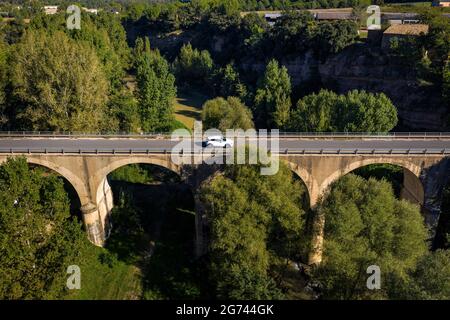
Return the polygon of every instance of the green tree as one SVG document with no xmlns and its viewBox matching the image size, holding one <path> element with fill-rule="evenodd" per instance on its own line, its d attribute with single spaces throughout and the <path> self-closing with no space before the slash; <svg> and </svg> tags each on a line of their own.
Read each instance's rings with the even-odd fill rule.
<svg viewBox="0 0 450 320">
<path fill-rule="evenodd" d="M 11 80 L 14 98 L 18 101 L 16 106 L 18 128 L 33 130 L 74 131 L 85 132 L 98 132 L 104 128 L 103 124 L 105 119 L 108 87 L 101 65 L 94 51 L 85 45 L 71 40 L 62 32 L 56 32 L 51 35 L 37 31 L 28 31 L 22 41 L 15 46 L 12 58 L 12 65 Z"/>
<path fill-rule="evenodd" d="M 441 74 L 442 69 L 448 58 L 450 51 L 450 25 L 447 18 L 439 12 L 427 10 L 421 12 L 420 19 L 429 25 L 429 32 L 424 37 L 423 43 L 425 47 L 429 52 L 430 58 L 432 61 L 437 74 Z"/>
<path fill-rule="evenodd" d="M 314 37 L 314 29 L 316 26 L 313 16 L 308 12 L 290 11 L 278 18 L 274 26 L 271 30 L 271 38 L 274 46 L 273 47 L 277 56 L 283 56 L 289 54 L 301 52 L 309 48 L 311 43 L 311 39 Z"/>
<path fill-rule="evenodd" d="M 292 111 L 289 127 L 293 130 L 303 132 L 387 132 L 394 128 L 398 121 L 396 108 L 388 97 L 382 93 L 373 94 L 363 91 L 354 90 L 349 92 L 345 95 L 339 95 L 327 90 L 321 90 L 319 93 L 306 96 L 298 101 L 296 109 Z"/>
<path fill-rule="evenodd" d="M 112 123 L 113 121 L 112 127 L 115 128 L 117 127 L 119 131 L 129 133 L 136 133 L 141 131 L 141 125 L 138 104 L 135 97 L 131 93 L 126 90 L 122 90 L 115 95 L 110 98 L 109 105 L 109 112 Z"/>
<path fill-rule="evenodd" d="M 243 17 L 241 24 L 242 31 L 242 35 L 244 39 L 244 43 L 246 47 L 246 49 L 251 48 L 257 48 L 259 44 L 263 41 L 264 37 L 270 26 L 269 25 L 263 16 L 259 15 L 256 13 L 251 13 Z M 252 53 L 257 53 L 257 50 L 253 50 Z"/>
<path fill-rule="evenodd" d="M 255 299 L 279 297 L 279 291 L 270 278 L 269 270 L 272 264 L 276 264 L 280 260 L 272 258 L 276 256 L 285 259 L 296 259 L 302 254 L 304 217 L 303 202 L 304 189 L 300 182 L 293 179 L 292 172 L 284 165 L 280 163 L 280 169 L 277 174 L 270 176 L 261 176 L 259 165 L 236 165 L 228 166 L 224 174 L 215 177 L 207 184 L 202 187 L 202 199 L 206 206 L 210 224 L 211 241 L 210 245 L 211 255 L 211 280 L 216 285 L 217 293 L 220 298 Z"/>
<path fill-rule="evenodd" d="M 276 60 L 271 60 L 268 64 L 263 78 L 261 80 L 256 93 L 255 100 L 255 109 L 258 125 L 265 126 L 268 128 L 276 127 L 282 129 L 284 129 L 288 123 L 290 114 L 291 102 L 290 96 L 291 92 L 291 84 L 287 69 L 283 65 L 281 68 Z"/>
<path fill-rule="evenodd" d="M 190 43 L 189 43 L 181 48 L 179 55 L 174 62 L 174 69 L 178 81 L 183 84 L 203 86 L 208 85 L 211 77 L 214 66 L 212 58 L 207 50 L 200 51 L 196 49 L 193 49 Z"/>
<path fill-rule="evenodd" d="M 129 4 L 131 5 L 127 7 L 127 16 L 132 20 L 136 21 L 141 18 L 142 14 L 143 15 L 146 8 L 146 7 L 145 3 L 140 3 L 139 2 L 135 3 Z"/>
<path fill-rule="evenodd" d="M 218 78 L 217 82 L 219 82 L 219 91 L 220 95 L 225 97 L 232 96 L 236 96 L 242 99 L 245 99 L 247 92 L 245 85 L 240 81 L 238 72 L 235 69 L 231 63 L 225 66 L 225 67 L 220 69 Z"/>
<path fill-rule="evenodd" d="M 145 132 L 166 131 L 171 130 L 174 120 L 173 112 L 174 110 L 173 103 L 176 96 L 175 77 L 170 72 L 168 62 L 160 54 L 158 50 L 153 51 L 148 48 L 142 53 L 137 63 L 137 96 L 139 104 L 139 111 L 141 120 L 142 128 Z"/>
<path fill-rule="evenodd" d="M 29 29 L 45 31 L 51 35 L 58 30 L 63 31 L 70 37 L 78 42 L 82 42 L 94 49 L 102 65 L 106 75 L 111 85 L 109 90 L 116 91 L 121 87 L 121 80 L 125 74 L 125 69 L 128 67 L 130 58 L 130 50 L 127 44 L 125 31 L 120 22 L 120 18 L 115 15 L 109 14 L 105 12 L 101 12 L 97 15 L 82 14 L 82 29 L 69 30 L 65 27 L 66 22 L 63 14 L 49 15 L 45 15 L 43 12 L 32 18 Z"/>
<path fill-rule="evenodd" d="M 298 101 L 297 108 L 292 111 L 292 116 L 290 120 L 292 130 L 302 132 L 315 132 L 338 131 L 336 125 L 333 120 L 335 116 L 337 105 L 338 95 L 331 91 L 326 90 L 322 90 L 317 94 L 312 94 L 305 97 Z"/>
<path fill-rule="evenodd" d="M 227 5 L 227 1 L 223 1 L 222 3 L 212 8 L 211 9 L 206 16 L 206 20 L 207 32 L 214 34 L 223 34 L 231 32 L 236 29 L 239 25 L 241 19 L 239 11 L 232 7 Z"/>
<path fill-rule="evenodd" d="M 6 88 L 8 80 L 8 70 L 7 53 L 9 48 L 7 44 L 5 44 L 0 38 L 0 126 L 6 123 L 8 119 L 5 113 L 6 105 Z"/>
<path fill-rule="evenodd" d="M 148 37 L 143 38 L 139 37 L 140 38 L 137 38 L 135 42 L 135 46 L 133 52 L 134 59 L 133 64 L 134 62 L 134 68 L 137 69 L 139 64 L 143 58 L 144 54 L 151 54 L 151 52 L 150 41 Z"/>
<path fill-rule="evenodd" d="M 443 80 L 442 91 L 442 95 L 444 99 L 444 103 L 445 101 L 448 107 L 450 104 L 450 54 L 449 57 L 445 64 L 443 71 L 443 77 L 442 75 Z"/>
<path fill-rule="evenodd" d="M 43 171 L 29 168 L 25 158 L 9 159 L 0 166 L 0 279 L 0 299 L 38 299 L 59 298 L 65 287 L 67 267 L 79 258 L 81 248 L 83 248 L 85 236 L 78 222 L 70 218 L 68 197 L 63 188 L 63 180 L 52 174 L 43 175 Z"/>
<path fill-rule="evenodd" d="M 436 250 L 438 251 L 428 253 L 418 262 L 417 267 L 411 275 L 411 280 L 406 283 L 405 296 L 401 297 L 407 299 L 436 300 L 448 300 L 450 297 L 450 250 Z"/>
<path fill-rule="evenodd" d="M 86 43 L 89 47 L 94 48 L 99 59 L 102 65 L 106 75 L 111 84 L 110 89 L 117 90 L 122 85 L 121 81 L 124 76 L 124 65 L 122 65 L 121 57 L 115 52 L 113 45 L 109 37 L 108 30 L 104 28 L 99 28 L 93 23 L 90 20 L 84 19 L 83 26 L 80 30 L 75 29 L 68 34 L 75 40 L 79 42 L 81 41 Z"/>
<path fill-rule="evenodd" d="M 336 53 L 340 51 L 344 48 L 355 42 L 358 37 L 358 28 L 356 23 L 352 21 L 336 21 L 332 22 L 327 22 L 319 23 L 314 35 L 315 48 L 319 56 L 325 59 L 328 55 Z"/>
<path fill-rule="evenodd" d="M 224 132 L 228 129 L 241 129 L 246 130 L 254 127 L 250 110 L 236 97 L 228 97 L 226 100 L 220 97 L 207 101 L 203 106 L 202 119 L 205 129 L 214 128 L 218 129 Z"/>
<path fill-rule="evenodd" d="M 239 269 L 237 272 L 229 272 L 223 275 L 225 276 L 218 282 L 217 290 L 219 299 L 246 300 L 278 300 L 284 298 L 282 291 L 277 286 L 277 285 L 273 279 L 265 273 L 262 273 L 253 269 L 244 267 Z"/>
<path fill-rule="evenodd" d="M 371 178 L 367 180 L 358 176 L 350 174 L 343 177 L 332 186 L 330 193 L 319 206 L 318 211 L 325 216 L 325 234 L 323 263 L 314 271 L 315 278 L 322 284 L 325 298 L 338 299 L 367 299 L 390 298 L 389 294 L 394 290 L 399 280 L 403 281 L 408 278 L 408 273 L 414 270 L 419 260 L 427 251 L 427 230 L 424 224 L 419 208 L 403 200 L 396 200 L 390 182 Z M 377 265 L 381 268 L 383 282 L 380 290 L 368 290 L 366 286 L 367 275 L 366 270 L 370 265 Z"/>
</svg>

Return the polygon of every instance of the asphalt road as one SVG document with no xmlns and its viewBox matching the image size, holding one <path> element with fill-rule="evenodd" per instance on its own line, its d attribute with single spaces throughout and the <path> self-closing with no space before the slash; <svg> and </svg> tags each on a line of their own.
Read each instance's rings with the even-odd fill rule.
<svg viewBox="0 0 450 320">
<path fill-rule="evenodd" d="M 152 150 L 165 149 L 168 151 L 179 142 L 166 139 L 156 139 L 106 138 L 5 138 L 0 138 L 0 151 L 5 151 L 10 149 L 17 150 L 37 149 L 60 150 L 85 150 L 89 151 L 96 150 L 112 150 L 121 151 L 136 150 L 136 151 L 148 149 Z M 293 139 L 279 138 L 279 150 L 324 149 L 364 149 L 387 150 L 392 149 L 396 150 L 415 149 L 450 149 L 450 138 L 442 139 L 379 139 L 338 139 L 334 140 L 328 139 Z"/>
</svg>

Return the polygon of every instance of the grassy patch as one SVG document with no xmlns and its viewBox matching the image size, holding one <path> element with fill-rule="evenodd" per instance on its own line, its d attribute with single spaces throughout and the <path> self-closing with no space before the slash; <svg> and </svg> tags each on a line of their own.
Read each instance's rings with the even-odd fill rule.
<svg viewBox="0 0 450 320">
<path fill-rule="evenodd" d="M 139 268 L 119 261 L 104 248 L 97 247 L 89 243 L 87 244 L 83 254 L 82 261 L 79 265 L 81 270 L 81 290 L 68 290 L 64 299 L 69 300 L 129 300 L 140 299 L 142 294 L 141 278 Z"/>
<path fill-rule="evenodd" d="M 179 121 L 183 123 L 188 129 L 193 129 L 194 121 L 196 120 L 200 121 L 201 117 L 202 105 L 210 98 L 194 90 L 180 89 L 175 104 L 175 118 Z"/>
</svg>

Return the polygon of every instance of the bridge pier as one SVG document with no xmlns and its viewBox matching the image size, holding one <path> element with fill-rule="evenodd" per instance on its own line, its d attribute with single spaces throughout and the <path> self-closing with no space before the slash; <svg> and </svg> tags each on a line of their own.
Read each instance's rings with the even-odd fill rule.
<svg viewBox="0 0 450 320">
<path fill-rule="evenodd" d="M 308 257 L 308 265 L 318 265 L 322 262 L 323 248 L 324 237 L 325 221 L 325 216 L 320 209 L 314 211 L 312 226 L 312 234 L 310 251 Z"/>
<path fill-rule="evenodd" d="M 101 183 L 97 195 L 96 204 L 89 202 L 81 206 L 81 209 L 84 223 L 88 238 L 90 242 L 97 246 L 104 246 L 106 240 L 109 236 L 112 227 L 111 225 L 110 216 L 113 206 L 113 197 L 112 190 L 108 182 L 106 176 Z"/>
<path fill-rule="evenodd" d="M 88 238 L 90 242 L 97 246 L 103 246 L 105 242 L 106 238 L 105 230 L 102 219 L 100 218 L 99 211 L 96 205 L 92 204 L 93 203 L 89 203 L 81 207 L 82 215 Z"/>
</svg>

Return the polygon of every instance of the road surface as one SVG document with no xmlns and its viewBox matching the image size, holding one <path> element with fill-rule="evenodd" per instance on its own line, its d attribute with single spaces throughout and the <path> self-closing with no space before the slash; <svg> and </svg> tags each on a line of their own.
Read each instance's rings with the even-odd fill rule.
<svg viewBox="0 0 450 320">
<path fill-rule="evenodd" d="M 80 150 L 84 152 L 105 151 L 127 152 L 131 150 L 135 152 L 141 152 L 144 150 L 150 150 L 150 152 L 160 152 L 164 151 L 169 152 L 179 142 L 168 139 L 128 138 L 31 138 L 27 137 L 21 138 L 0 137 L 0 152 L 7 153 L 12 150 L 17 153 L 26 152 L 30 150 L 34 152 L 46 150 L 49 152 L 73 152 Z M 279 145 L 280 152 L 306 150 L 325 151 L 330 150 L 347 149 L 372 150 L 389 153 L 392 150 L 406 150 L 410 149 L 422 152 L 424 150 L 437 153 L 446 149 L 446 153 L 450 153 L 450 136 L 441 138 L 413 138 L 409 139 L 403 138 L 399 138 L 391 139 L 387 138 L 343 139 L 307 138 L 279 138 Z"/>
</svg>

